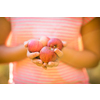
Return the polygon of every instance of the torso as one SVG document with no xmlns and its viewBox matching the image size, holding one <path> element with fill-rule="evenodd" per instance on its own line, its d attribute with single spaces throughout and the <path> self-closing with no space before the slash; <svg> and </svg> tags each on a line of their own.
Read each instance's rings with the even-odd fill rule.
<svg viewBox="0 0 100 100">
<path fill-rule="evenodd" d="M 30 18 L 24 17 L 19 18 L 13 17 L 15 18 L 11 18 L 12 32 L 12 39 L 11 46 L 15 46 L 21 44 L 25 41 L 33 38 L 34 39 L 38 39 L 42 36 L 47 36 L 51 38 L 55 38 L 54 37 L 61 39 L 63 41 L 67 41 L 69 47 L 75 49 L 75 50 L 79 50 L 78 45 L 78 39 L 80 32 L 80 31 L 82 24 L 82 18 L 80 17 L 70 17 L 72 18 L 66 17 L 68 18 L 63 17 L 59 18 L 59 17 L 46 18 L 36 17 L 38 18 L 32 17 L 28 17 Z M 26 58 L 21 61 L 17 62 L 14 63 L 14 69 L 13 73 L 14 77 L 14 82 L 17 83 L 33 83 L 40 84 L 44 83 L 49 84 L 60 84 L 80 83 L 88 83 L 88 76 L 87 78 L 85 71 L 84 73 L 84 69 L 75 69 L 74 67 L 70 66 L 67 65 L 62 62 L 60 62 L 59 66 L 58 66 L 54 68 L 49 68 L 46 70 L 45 70 L 41 67 L 39 67 L 33 64 L 30 60 L 31 59 Z"/>
</svg>

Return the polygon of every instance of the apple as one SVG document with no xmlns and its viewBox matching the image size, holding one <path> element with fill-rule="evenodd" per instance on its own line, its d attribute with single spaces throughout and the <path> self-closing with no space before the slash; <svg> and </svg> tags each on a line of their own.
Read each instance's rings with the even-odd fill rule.
<svg viewBox="0 0 100 100">
<path fill-rule="evenodd" d="M 42 49 L 43 45 L 41 42 L 35 39 L 31 39 L 33 40 L 30 40 L 28 44 L 28 48 L 29 52 L 38 52 Z"/>
<path fill-rule="evenodd" d="M 61 40 L 56 38 L 53 38 L 49 40 L 47 46 L 54 48 L 57 48 L 61 50 L 63 46 L 63 44 Z"/>
<path fill-rule="evenodd" d="M 43 36 L 42 36 L 39 41 L 44 45 L 42 46 L 47 46 L 47 44 L 50 39 L 49 37 Z"/>
<path fill-rule="evenodd" d="M 54 49 L 47 46 L 46 46 L 42 48 L 40 52 L 40 58 L 44 63 L 48 63 L 50 61 L 55 61 L 57 58 L 57 56 L 55 52 L 54 53 Z"/>
</svg>

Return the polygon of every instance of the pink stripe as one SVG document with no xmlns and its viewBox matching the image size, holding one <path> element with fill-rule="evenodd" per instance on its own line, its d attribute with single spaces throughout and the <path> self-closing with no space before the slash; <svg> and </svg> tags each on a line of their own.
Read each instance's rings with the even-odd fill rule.
<svg viewBox="0 0 100 100">
<path fill-rule="evenodd" d="M 66 35 L 66 38 L 71 38 L 75 36 L 76 37 L 74 33 L 72 34 L 65 34 L 65 37 L 64 34 L 62 34 L 58 32 L 60 34 L 49 35 L 51 34 L 41 34 L 37 32 L 35 32 L 33 36 L 34 37 L 48 36 L 48 37 L 53 36 L 51 37 L 56 36 L 60 38 L 63 37 L 65 38 Z M 16 41 L 16 37 L 24 39 L 21 37 L 23 36 L 16 36 L 18 35 L 14 36 L 14 37 Z M 25 38 L 27 35 L 24 35 Z M 32 37 L 31 35 L 31 37 L 29 36 L 31 39 Z M 36 35 L 37 35 L 38 36 L 36 36 Z"/>
<path fill-rule="evenodd" d="M 39 77 L 29 78 L 32 77 L 33 76 L 28 75 L 28 74 L 26 75 L 30 76 L 30 77 L 26 77 L 28 76 L 25 77 L 24 75 L 26 74 L 23 75 L 21 76 L 23 76 L 22 79 L 22 80 L 25 79 L 29 79 L 27 80 L 31 79 L 30 80 L 38 81 L 42 81 L 42 83 L 44 79 L 44 83 L 45 82 L 50 82 L 50 80 L 53 80 L 60 81 L 61 79 L 60 80 L 58 76 L 58 78 L 46 79 L 45 78 L 45 77 Z M 70 79 L 69 77 L 67 78 L 66 79 L 66 80 L 71 82 L 72 80 L 72 82 L 75 81 L 76 81 L 80 78 L 82 80 L 84 80 L 84 77 L 79 76 L 78 79 L 76 76 L 72 77 L 74 76 L 70 76 Z M 15 75 L 15 80 L 17 77 Z M 20 78 L 20 77 L 19 76 L 18 80 Z M 40 78 L 44 78 L 42 79 Z M 35 78 L 35 79 L 34 80 L 34 78 Z M 20 80 L 21 80 L 21 79 L 20 79 Z"/>
<path fill-rule="evenodd" d="M 21 79 L 23 80 L 18 79 L 14 79 L 14 83 L 17 84 L 37 84 L 39 83 L 35 82 L 25 80 Z"/>
<path fill-rule="evenodd" d="M 35 79 L 39 79 L 39 80 L 48 80 L 49 81 L 51 78 L 47 78 L 52 76 L 54 76 L 54 77 L 52 77 L 53 80 L 61 80 L 61 79 L 59 79 L 59 75 L 50 75 L 50 76 L 47 76 L 47 77 L 45 76 L 46 74 L 43 75 L 43 74 L 42 75 L 38 75 L 39 74 L 33 73 L 36 74 L 34 77 L 33 75 L 30 75 L 30 73 L 27 73 L 27 72 L 25 73 L 24 71 L 23 73 L 18 73 L 18 74 L 16 74 L 14 73 L 14 78 L 16 76 L 19 74 L 19 75 L 21 75 L 21 76 L 19 76 L 20 77 L 22 76 L 22 78 L 34 79 L 35 80 Z M 67 75 L 62 76 L 62 80 L 63 78 L 67 80 L 74 80 L 75 77 L 75 80 L 78 80 L 78 79 L 84 79 L 85 78 L 84 75 L 81 75 L 78 78 L 77 75 L 71 75 L 69 74 L 69 76 Z M 33 77 L 33 78 L 30 78 Z M 27 76 L 27 75 L 29 75 Z M 27 74 L 26 74 L 27 73 Z"/>
<path fill-rule="evenodd" d="M 32 72 L 37 76 L 42 73 L 42 75 L 46 75 L 47 73 L 43 73 L 41 72 L 43 71 L 39 72 L 41 70 L 33 69 L 34 70 L 30 69 L 30 70 L 27 68 L 23 68 L 25 69 L 20 69 L 20 73 L 24 73 L 22 74 L 27 73 L 31 73 Z M 80 76 L 79 72 L 80 74 L 81 72 L 76 71 L 72 69 L 66 69 L 69 71 L 63 71 L 63 69 L 60 73 L 60 75 L 64 76 L 67 77 L 65 76 L 70 76 L 70 75 L 74 76 L 79 74 Z M 56 77 L 56 74 L 54 70 L 50 71 L 48 71 L 48 74 L 50 73 L 50 77 L 51 76 L 55 75 Z M 43 68 L 42 70 L 44 70 Z M 31 72 L 31 70 L 32 70 L 32 71 Z M 53 71 L 54 71 L 54 72 L 53 73 Z M 51 75 L 51 73 L 52 73 L 52 74 Z M 57 76 L 58 76 L 58 75 L 57 74 Z"/>
<path fill-rule="evenodd" d="M 65 36 L 78 36 L 78 34 L 75 35 L 75 33 L 70 33 L 71 32 L 61 33 L 61 32 L 58 32 L 58 34 L 57 33 L 52 34 L 52 31 L 51 34 L 50 33 L 48 33 L 46 31 L 44 32 L 44 31 L 40 31 L 40 32 L 34 32 L 34 35 L 30 35 L 29 36 L 24 34 L 18 34 L 14 36 L 16 38 L 16 37 L 26 37 L 27 36 L 27 37 L 31 37 L 31 38 L 34 36 L 36 37 L 37 36 L 41 37 L 41 36 L 48 36 L 49 37 L 49 36 L 58 36 L 59 35 L 59 37 L 64 36 L 65 37 Z M 20 35 L 24 35 L 24 36 L 20 36 Z M 70 33 L 70 34 L 67 34 L 67 33 Z M 64 35 L 66 35 L 64 36 Z M 42 33 L 42 34 L 41 33 Z M 67 37 L 66 38 L 67 38 Z"/>
<path fill-rule="evenodd" d="M 20 79 L 20 77 L 23 77 L 21 79 L 28 79 L 29 80 L 30 79 L 30 80 L 34 80 L 34 81 L 42 81 L 42 82 L 44 81 L 44 82 L 50 82 L 51 80 L 61 81 L 62 79 L 59 79 L 59 77 L 58 78 L 51 78 L 50 80 L 49 78 L 46 77 L 33 77 L 27 74 L 26 74 L 26 77 L 25 74 L 24 75 L 21 74 L 21 76 L 20 77 L 16 77 L 16 75 L 14 76 L 14 79 Z M 28 75 L 28 76 L 27 75 Z M 28 76 L 29 76 L 29 77 Z"/>
<path fill-rule="evenodd" d="M 11 19 L 13 20 L 11 21 L 15 20 L 19 21 L 17 20 L 24 20 L 22 19 L 28 20 L 26 19 L 30 20 L 28 19 L 39 20 L 53 20 L 56 21 L 54 20 L 62 21 L 63 19 L 63 21 L 67 20 L 72 21 L 81 21 L 82 18 L 80 17 L 81 18 L 69 17 L 71 18 L 67 17 L 62 17 L 64 18 L 60 17 L 24 17 L 20 18 L 16 17 Z"/>
<path fill-rule="evenodd" d="M 15 28 L 19 28 L 19 27 L 25 27 L 26 29 L 27 27 L 32 27 L 33 26 L 33 28 L 37 28 L 40 29 L 41 27 L 52 27 L 53 29 L 56 29 L 57 28 L 58 29 L 58 28 L 63 28 L 63 29 L 66 29 L 67 26 L 67 29 L 72 29 L 80 26 L 80 24 L 79 25 L 76 25 L 76 24 L 69 24 L 68 22 L 67 24 L 58 24 L 58 25 L 53 25 L 53 24 L 36 24 L 34 23 L 34 24 L 26 24 L 26 23 L 18 24 L 18 25 L 17 24 L 14 25 Z M 69 24 L 69 25 L 68 24 Z M 54 28 L 55 27 L 55 28 Z"/>
<path fill-rule="evenodd" d="M 36 74 L 38 74 L 42 73 L 44 69 L 42 68 L 39 69 L 38 67 L 38 69 L 34 67 L 33 70 L 31 67 L 30 70 L 27 68 L 25 66 L 23 70 L 23 68 L 19 69 L 19 71 L 24 72 L 31 73 L 32 72 Z M 68 69 L 68 68 L 65 70 L 69 70 L 68 71 L 64 71 L 65 69 L 61 69 L 60 73 L 63 75 L 66 73 L 66 75 L 71 74 L 69 75 L 73 74 L 71 75 L 76 74 L 78 74 L 79 71 L 76 71 L 72 69 Z M 51 77 L 53 74 L 57 74 L 55 72 L 55 70 L 51 69 L 52 70 L 48 70 L 48 74 L 49 72 L 51 75 L 51 71 L 52 73 Z M 16 70 L 17 70 L 17 69 L 16 68 Z M 70 74 L 70 72 L 71 72 L 71 73 Z M 45 74 L 45 73 L 44 72 L 44 74 Z"/>
<path fill-rule="evenodd" d="M 27 22 L 21 22 L 23 23 L 18 22 L 20 23 L 13 22 L 14 24 L 20 26 L 18 25 L 24 26 L 22 25 L 28 26 L 26 25 L 30 26 L 28 25 L 37 26 L 42 26 L 40 25 L 45 26 L 52 26 L 52 25 L 57 27 L 58 26 L 66 26 L 66 27 L 70 25 L 73 26 L 74 24 L 74 28 L 76 24 L 78 26 L 82 23 L 78 22 L 61 22 L 63 23 L 59 22 L 55 22 L 54 24 L 51 22 L 43 22 L 39 23 L 37 22 L 35 23 L 31 21 L 30 22 L 29 24 L 29 20 L 27 24 L 25 23 Z M 56 25 L 55 26 L 55 24 L 56 24 Z M 58 24 L 58 25 L 57 26 L 57 24 Z"/>
<path fill-rule="evenodd" d="M 47 28 L 43 27 L 38 27 L 39 28 L 38 31 L 39 30 L 43 29 L 41 30 L 52 29 L 54 31 L 55 30 L 59 30 L 57 31 L 61 30 L 64 31 L 69 30 L 74 31 L 78 29 L 67 28 L 67 29 L 62 27 L 62 28 L 57 27 L 59 28 L 55 27 L 57 28 L 53 28 L 52 26 L 50 27 L 45 27 Z M 20 32 L 20 29 L 24 29 L 22 30 L 29 29 L 30 31 L 30 29 L 34 30 L 32 29 L 37 30 L 37 29 L 37 27 L 20 27 L 16 27 L 16 30 L 19 30 Z M 68 25 L 67 27 L 69 27 Z M 74 26 L 73 28 L 75 28 Z M 15 32 L 15 28 L 14 30 Z"/>
<path fill-rule="evenodd" d="M 26 40 L 28 40 L 34 38 L 38 39 L 42 36 L 49 36 L 50 38 L 55 37 L 59 38 L 64 41 L 64 40 L 68 42 L 73 41 L 75 46 L 78 48 L 78 42 L 74 42 L 74 39 L 76 39 L 77 41 L 78 35 L 80 32 L 80 28 L 82 24 L 82 18 L 46 18 L 36 18 L 32 17 L 34 18 L 30 18 L 30 20 L 26 20 L 29 18 L 24 18 L 25 20 L 22 20 L 23 18 L 11 18 L 12 26 L 13 36 L 12 43 L 13 45 L 17 45 L 22 43 Z M 55 69 L 51 69 L 53 68 L 47 70 L 47 73 L 44 69 L 36 67 L 29 59 L 25 59 L 27 60 L 20 61 L 16 64 L 18 65 L 14 67 L 14 78 L 15 82 L 20 83 L 53 83 L 54 81 L 58 83 L 63 83 L 63 82 L 67 83 L 84 83 L 86 79 L 82 70 L 78 70 L 68 66 L 62 63 L 58 64 L 60 65 Z M 63 80 L 65 81 L 61 82 L 58 81 L 61 81 Z M 63 67 L 58 67 L 60 66 L 62 66 Z M 50 34 L 45 34 L 48 33 Z M 33 66 L 35 67 L 30 67 Z M 49 78 L 46 77 L 48 76 Z M 22 76 L 22 80 L 21 78 Z M 25 23 L 22 23 L 23 22 Z M 66 81 L 68 82 L 65 82 Z"/>
</svg>

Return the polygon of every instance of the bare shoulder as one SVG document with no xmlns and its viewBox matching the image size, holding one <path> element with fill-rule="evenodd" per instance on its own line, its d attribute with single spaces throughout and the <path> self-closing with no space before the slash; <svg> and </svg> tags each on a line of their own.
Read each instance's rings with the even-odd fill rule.
<svg viewBox="0 0 100 100">
<path fill-rule="evenodd" d="M 11 30 L 11 26 L 10 22 L 5 19 L 7 18 L 1 17 L 0 18 L 0 45 L 6 44 L 5 43 Z"/>
</svg>

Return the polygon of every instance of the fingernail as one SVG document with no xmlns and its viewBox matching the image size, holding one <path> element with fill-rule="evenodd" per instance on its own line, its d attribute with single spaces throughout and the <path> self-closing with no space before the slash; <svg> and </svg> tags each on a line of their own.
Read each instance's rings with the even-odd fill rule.
<svg viewBox="0 0 100 100">
<path fill-rule="evenodd" d="M 58 53 L 59 51 L 60 50 L 56 48 L 56 49 L 53 50 Z"/>
<path fill-rule="evenodd" d="M 42 67 L 46 70 L 48 68 L 45 66 Z"/>
<path fill-rule="evenodd" d="M 27 45 L 27 41 L 26 42 L 25 40 L 24 45 L 26 48 L 28 44 Z"/>
<path fill-rule="evenodd" d="M 33 61 L 33 63 L 37 63 L 37 61 Z"/>
<path fill-rule="evenodd" d="M 55 67 L 58 66 L 58 63 L 55 63 Z"/>
<path fill-rule="evenodd" d="M 51 65 L 51 62 L 49 62 L 48 65 Z"/>
<path fill-rule="evenodd" d="M 43 64 L 41 63 L 43 62 L 39 61 L 40 64 Z"/>
<path fill-rule="evenodd" d="M 36 55 L 39 55 L 39 52 L 36 52 Z"/>
</svg>

